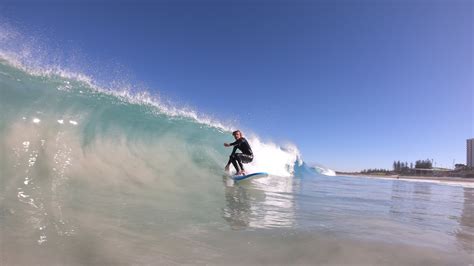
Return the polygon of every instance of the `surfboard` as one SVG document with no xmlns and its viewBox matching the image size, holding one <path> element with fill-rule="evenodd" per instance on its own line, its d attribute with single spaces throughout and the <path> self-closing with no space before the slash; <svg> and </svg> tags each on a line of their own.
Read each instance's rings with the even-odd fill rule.
<svg viewBox="0 0 474 266">
<path fill-rule="evenodd" d="M 232 179 L 236 181 L 248 180 L 249 179 L 259 177 L 264 177 L 268 176 L 268 173 L 264 172 L 256 172 L 258 173 L 253 173 L 246 175 L 235 175 L 231 176 Z"/>
</svg>

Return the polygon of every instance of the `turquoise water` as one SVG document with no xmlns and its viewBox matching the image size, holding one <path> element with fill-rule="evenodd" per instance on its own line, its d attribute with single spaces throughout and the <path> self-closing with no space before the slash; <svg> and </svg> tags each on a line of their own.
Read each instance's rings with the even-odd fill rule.
<svg viewBox="0 0 474 266">
<path fill-rule="evenodd" d="M 262 140 L 254 134 L 248 136 L 257 157 L 248 170 L 269 172 L 271 176 L 235 184 L 222 175 L 229 151 L 221 144 L 232 139 L 229 132 L 232 128 L 195 112 L 164 104 L 147 96 L 100 89 L 88 80 L 57 72 L 35 72 L 2 59 L 0 63 L 0 187 L 1 265 L 34 264 L 100 265 L 135 264 L 342 264 L 385 265 L 464 265 L 473 264 L 474 218 L 474 189 L 469 186 L 451 186 L 429 183 L 322 175 L 307 167 L 295 147 L 284 147 Z"/>
</svg>

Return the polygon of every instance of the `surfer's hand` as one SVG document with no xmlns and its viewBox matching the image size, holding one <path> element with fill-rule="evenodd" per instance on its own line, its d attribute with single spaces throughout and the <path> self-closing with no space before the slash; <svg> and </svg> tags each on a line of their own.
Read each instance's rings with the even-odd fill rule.
<svg viewBox="0 0 474 266">
<path fill-rule="evenodd" d="M 226 147 L 227 147 L 231 146 L 227 143 L 224 143 L 225 148 Z"/>
</svg>

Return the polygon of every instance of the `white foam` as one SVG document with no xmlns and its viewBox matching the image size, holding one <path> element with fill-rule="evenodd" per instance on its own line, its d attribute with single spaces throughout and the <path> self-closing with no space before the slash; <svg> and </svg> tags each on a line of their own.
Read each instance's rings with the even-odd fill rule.
<svg viewBox="0 0 474 266">
<path fill-rule="evenodd" d="M 267 172 L 272 175 L 287 177 L 293 175 L 295 163 L 300 164 L 302 163 L 300 154 L 297 148 L 293 145 L 287 145 L 287 147 L 282 147 L 271 142 L 267 143 L 263 142 L 256 136 L 250 136 L 248 139 L 254 153 L 254 158 L 253 162 L 245 166 L 247 172 Z"/>
<path fill-rule="evenodd" d="M 22 143 L 25 150 L 27 150 L 29 148 L 30 142 L 29 141 L 25 141 Z"/>
</svg>

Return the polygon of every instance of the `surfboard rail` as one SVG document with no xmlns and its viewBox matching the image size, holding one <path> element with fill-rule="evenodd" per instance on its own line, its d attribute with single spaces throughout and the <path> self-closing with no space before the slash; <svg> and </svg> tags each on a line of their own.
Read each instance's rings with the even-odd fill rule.
<svg viewBox="0 0 474 266">
<path fill-rule="evenodd" d="M 264 177 L 268 176 L 268 173 L 264 172 L 255 172 L 257 173 L 253 173 L 246 175 L 234 175 L 230 177 L 234 180 L 237 181 L 239 181 L 244 180 L 256 177 Z"/>
</svg>

